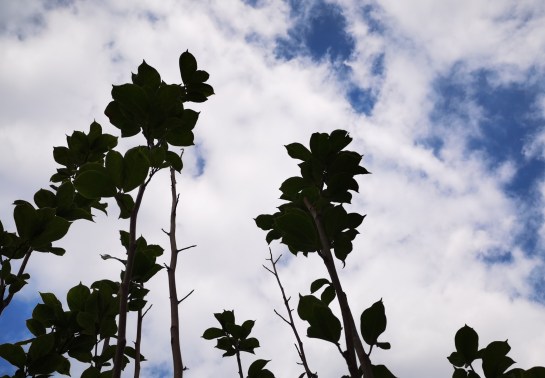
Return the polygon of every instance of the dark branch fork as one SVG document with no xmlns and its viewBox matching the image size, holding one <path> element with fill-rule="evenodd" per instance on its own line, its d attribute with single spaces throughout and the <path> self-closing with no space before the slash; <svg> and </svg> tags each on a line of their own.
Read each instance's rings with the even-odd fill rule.
<svg viewBox="0 0 545 378">
<path fill-rule="evenodd" d="M 270 257 L 267 261 L 270 261 L 272 266 L 273 270 L 270 269 L 263 265 L 265 269 L 275 276 L 281 291 L 285 306 L 287 310 L 289 317 L 289 321 L 287 320 L 275 310 L 274 311 L 279 317 L 291 327 L 297 340 L 298 346 L 295 344 L 296 349 L 303 365 L 308 378 L 317 378 L 317 373 L 312 373 L 309 367 L 304 351 L 303 344 L 296 329 L 292 314 L 294 310 L 290 308 L 289 301 L 291 298 L 286 298 L 285 292 L 280 280 L 276 267 L 277 263 L 282 256 L 281 254 L 275 261 L 273 258 L 271 249 L 269 247 Z"/>
</svg>

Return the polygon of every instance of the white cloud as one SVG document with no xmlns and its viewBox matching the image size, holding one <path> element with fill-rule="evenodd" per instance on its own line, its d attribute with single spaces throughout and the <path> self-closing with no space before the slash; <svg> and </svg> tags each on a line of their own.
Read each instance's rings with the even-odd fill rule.
<svg viewBox="0 0 545 378">
<path fill-rule="evenodd" d="M 158 69 L 166 82 L 179 82 L 177 58 L 187 48 L 209 74 L 217 94 L 204 104 L 191 106 L 202 113 L 195 133 L 206 163 L 203 175 L 192 179 L 196 157 L 190 147 L 184 156 L 186 167 L 180 179 L 179 246 L 198 245 L 180 255 L 179 294 L 196 291 L 181 307 L 183 353 L 190 377 L 237 373 L 234 359 L 222 359 L 212 343 L 199 338 L 205 329 L 214 325 L 213 312 L 234 308 L 238 320 L 257 319 L 255 332 L 262 344 L 256 357 L 273 360 L 270 367 L 277 376 L 300 374 L 290 330 L 271 310 L 283 310 L 279 291 L 272 277 L 261 266 L 268 254 L 263 232 L 251 220 L 261 213 L 274 213 L 281 182 L 299 171 L 282 146 L 295 141 L 307 144 L 311 132 L 347 128 L 355 138 L 352 149 L 365 154 L 363 163 L 374 175 L 358 178 L 361 190 L 350 210 L 369 214 L 360 229 L 355 249 L 341 275 L 355 314 L 384 297 L 389 323 L 384 338 L 393 343 L 392 351 L 373 351 L 373 361 L 385 363 L 396 375 L 409 378 L 450 374 L 451 368 L 445 357 L 454 350 L 454 332 L 466 323 L 478 330 L 482 344 L 509 338 L 514 359 L 524 368 L 543 363 L 536 351 L 545 350 L 545 338 L 539 330 L 545 309 L 527 298 L 532 292 L 526 280 L 540 260 L 528 258 L 514 247 L 514 236 L 520 227 L 517 204 L 503 193 L 502 185 L 512 172 L 507 164 L 497 172 L 488 171 L 480 155 L 465 155 L 460 128 L 437 127 L 427 117 L 434 104 L 433 80 L 449 71 L 456 62 L 463 61 L 470 70 L 483 67 L 518 73 L 543 61 L 544 30 L 538 3 L 522 2 L 505 18 L 512 3 L 466 2 L 381 2 L 378 14 L 387 27 L 385 35 L 368 34 L 354 3 L 344 2 L 351 29 L 357 39 L 357 53 L 351 63 L 357 83 L 381 89 L 371 118 L 355 114 L 344 98 L 343 83 L 337 82 L 326 63 L 316 64 L 303 57 L 284 63 L 273 58 L 274 37 L 284 35 L 290 23 L 288 6 L 283 1 L 270 1 L 256 9 L 234 0 L 199 2 L 83 2 L 44 12 L 36 4 L 28 14 L 12 9 L 10 18 L 23 19 L 39 11 L 46 27 L 20 41 L 8 32 L 0 37 L 0 149 L 2 188 L 1 220 L 11 227 L 12 199 L 30 199 L 55 170 L 50 147 L 64 144 L 64 134 L 86 129 L 95 117 L 107 132 L 118 134 L 102 113 L 110 98 L 110 85 L 125 83 L 142 59 Z M 68 250 L 66 256 L 36 255 L 30 261 L 31 285 L 20 294 L 24 298 L 35 297 L 37 290 L 55 292 L 61 297 L 81 280 L 86 284 L 100 278 L 117 278 L 119 265 L 99 259 L 99 253 L 122 254 L 116 230 L 127 227 L 126 221 L 117 221 L 115 205 L 111 204 L 110 217 L 99 216 L 95 225 L 79 220 L 61 244 Z M 154 367 L 170 368 L 168 297 L 165 273 L 151 281 L 153 310 L 146 316 L 143 351 Z M 159 229 L 167 227 L 170 202 L 168 177 L 164 173 L 153 180 L 142 206 L 139 229 L 149 241 L 166 246 L 166 238 Z M 284 254 L 280 276 L 296 307 L 297 293 L 308 294 L 311 281 L 326 275 L 316 256 L 288 258 L 289 252 L 274 243 L 273 252 Z M 345 368 L 335 346 L 304 338 L 311 367 L 322 376 L 343 375 Z M 439 158 L 416 141 L 439 129 L 447 142 Z M 369 76 L 370 56 L 386 51 L 385 75 L 379 79 Z M 480 258 L 495 251 L 513 251 L 512 263 L 488 266 Z M 474 108 L 469 118 L 476 123 L 481 114 Z M 137 142 L 134 138 L 120 142 L 123 149 Z M 534 17 L 525 23 L 519 23 L 531 9 Z M 260 36 L 247 43 L 246 37 L 255 32 Z M 299 332 L 304 335 L 306 326 L 299 320 Z M 254 358 L 243 357 L 246 368 Z M 144 376 L 154 376 L 153 370 L 144 370 Z"/>
</svg>

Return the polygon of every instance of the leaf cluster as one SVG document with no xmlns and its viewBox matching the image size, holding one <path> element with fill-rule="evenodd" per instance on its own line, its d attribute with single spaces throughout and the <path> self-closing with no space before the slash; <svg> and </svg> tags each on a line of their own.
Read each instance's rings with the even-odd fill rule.
<svg viewBox="0 0 545 378">
<path fill-rule="evenodd" d="M 507 341 L 496 341 L 492 342 L 485 348 L 479 349 L 479 339 L 477 331 L 466 325 L 457 331 L 455 338 L 455 343 L 456 351 L 451 353 L 447 358 L 454 368 L 453 378 L 477 378 L 481 377 L 474 371 L 472 364 L 478 360 L 482 360 L 482 368 L 486 378 L 545 378 L 545 367 L 536 367 L 526 370 L 515 368 L 508 371 L 506 370 L 516 362 L 507 355 L 511 348 Z"/>
<path fill-rule="evenodd" d="M 365 217 L 357 213 L 347 213 L 342 204 L 351 202 L 352 195 L 350 191 L 358 192 L 359 186 L 354 176 L 370 173 L 359 164 L 363 155 L 343 149 L 353 140 L 345 130 L 336 130 L 330 133 L 314 133 L 310 138 L 310 150 L 298 142 L 286 146 L 288 154 L 294 159 L 303 160 L 299 164 L 301 176 L 291 177 L 284 181 L 280 188 L 283 194 L 280 198 L 288 202 L 278 207 L 279 211 L 271 215 L 260 215 L 255 220 L 258 228 L 269 231 L 265 239 L 269 244 L 274 240 L 280 239 L 283 244 L 287 245 L 290 251 L 295 254 L 302 252 L 305 256 L 310 252 L 320 251 L 323 247 L 314 221 L 305 202 L 305 198 L 315 208 L 322 219 L 329 242 L 339 260 L 344 261 L 353 248 L 352 242 L 358 233 L 356 229 Z"/>
</svg>

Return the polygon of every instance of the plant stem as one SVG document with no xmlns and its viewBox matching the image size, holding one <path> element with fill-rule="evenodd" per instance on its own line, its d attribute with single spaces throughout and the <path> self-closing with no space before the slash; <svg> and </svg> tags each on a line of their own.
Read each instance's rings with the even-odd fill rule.
<svg viewBox="0 0 545 378">
<path fill-rule="evenodd" d="M 370 360 L 363 350 L 363 346 L 361 340 L 357 334 L 357 330 L 347 299 L 346 295 L 343 290 L 335 267 L 329 241 L 321 220 L 321 216 L 306 198 L 304 198 L 305 204 L 313 217 L 316 224 L 322 245 L 322 258 L 330 276 L 334 289 L 335 289 L 341 310 L 345 332 L 345 338 L 347 347 L 346 356 L 347 364 L 352 378 L 359 378 L 359 372 L 355 358 L 354 350 L 357 351 L 360 362 L 363 372 L 365 378 L 374 378 L 372 373 Z"/>
<path fill-rule="evenodd" d="M 140 357 L 141 341 L 142 326 L 143 318 L 142 309 L 139 309 L 138 312 L 137 329 L 137 333 L 135 345 L 135 363 L 134 378 L 139 378 L 140 375 L 141 365 Z"/>
<path fill-rule="evenodd" d="M 240 356 L 240 352 L 237 343 L 236 348 L 236 354 L 239 371 L 239 374 L 240 378 L 245 378 L 243 377 L 241 361 Z"/>
<path fill-rule="evenodd" d="M 3 297 L 5 293 L 5 290 L 6 286 L 4 281 L 3 284 L 1 288 L 1 292 L 2 296 L 0 298 L 0 316 L 5 308 L 9 305 L 15 293 L 9 293 L 7 297 L 4 299 Z M 29 259 L 33 251 L 33 247 L 29 247 L 29 248 L 18 271 L 17 278 L 21 278 L 23 274 Z"/>
<path fill-rule="evenodd" d="M 170 230 L 169 234 L 171 250 L 171 259 L 169 268 L 167 269 L 169 285 L 170 298 L 171 320 L 170 335 L 171 333 L 171 347 L 172 353 L 174 378 L 182 378 L 184 369 L 182 359 L 180 343 L 179 328 L 179 321 L 177 293 L 175 272 L 176 270 L 178 252 L 176 238 L 176 213 L 179 197 L 176 192 L 176 184 L 175 171 L 171 166 L 170 170 L 171 176 L 171 185 L 172 201 L 170 223 Z"/>
<path fill-rule="evenodd" d="M 130 222 L 128 256 L 124 278 L 120 288 L 120 306 L 119 319 L 118 338 L 113 370 L 112 373 L 112 378 L 120 378 L 125 346 L 126 346 L 126 333 L 127 311 L 127 306 L 129 290 L 136 249 L 136 232 L 137 218 L 139 210 L 146 187 L 147 182 L 140 185 L 133 210 L 131 211 Z"/>
<path fill-rule="evenodd" d="M 296 328 L 294 322 L 292 315 L 292 310 L 289 305 L 289 301 L 286 297 L 284 289 L 280 281 L 278 273 L 276 268 L 276 264 L 282 255 L 280 255 L 276 261 L 273 258 L 271 249 L 269 248 L 270 255 L 270 259 L 266 259 L 272 262 L 271 263 L 273 270 L 272 271 L 265 267 L 268 271 L 272 273 L 276 278 L 281 291 L 285 306 L 288 312 L 289 317 L 290 321 L 286 321 L 281 315 L 277 314 L 279 316 L 290 325 L 296 338 L 299 345 L 298 352 L 299 355 L 306 372 L 308 378 L 316 378 L 318 374 L 313 374 L 310 369 L 308 365 L 304 351 L 303 344 L 299 336 Z"/>
<path fill-rule="evenodd" d="M 103 343 L 101 355 L 104 354 L 105 351 L 109 346 L 110 337 L 106 337 L 108 338 L 105 338 Z M 100 371 L 102 367 L 102 364 L 97 364 L 96 368 Z"/>
</svg>

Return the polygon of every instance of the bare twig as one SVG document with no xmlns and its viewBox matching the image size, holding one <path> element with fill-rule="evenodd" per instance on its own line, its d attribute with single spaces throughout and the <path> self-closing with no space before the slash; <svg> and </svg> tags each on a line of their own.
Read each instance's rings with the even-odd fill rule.
<svg viewBox="0 0 545 378">
<path fill-rule="evenodd" d="M 357 329 L 345 294 L 342 288 L 335 266 L 330 247 L 330 243 L 321 220 L 321 216 L 305 197 L 304 202 L 315 221 L 323 248 L 321 251 L 323 260 L 329 274 L 338 299 L 341 310 L 345 332 L 345 338 L 347 349 L 345 356 L 350 374 L 352 378 L 358 378 L 360 374 L 356 362 L 354 350 L 357 353 L 363 372 L 365 378 L 374 378 L 371 368 L 371 363 L 368 356 L 364 351 L 362 343 L 357 333 Z"/>
<path fill-rule="evenodd" d="M 141 338 L 143 318 L 151 308 L 152 306 L 151 304 L 143 314 L 141 308 L 138 312 L 137 331 L 137 336 L 135 344 L 135 365 L 134 378 L 139 378 L 141 367 Z M 143 288 L 143 285 L 140 287 Z"/>
<path fill-rule="evenodd" d="M 270 257 L 267 261 L 270 261 L 272 266 L 272 270 L 264 266 L 264 268 L 274 275 L 277 281 L 281 291 L 285 306 L 287 310 L 290 320 L 288 321 L 274 309 L 274 312 L 291 327 L 296 338 L 299 346 L 298 348 L 296 344 L 296 348 L 308 378 L 317 378 L 317 373 L 312 373 L 309 367 L 304 351 L 303 343 L 302 342 L 297 331 L 292 315 L 292 309 L 290 308 L 289 301 L 292 298 L 287 299 L 276 268 L 276 265 L 282 255 L 280 255 L 275 261 L 273 258 L 271 249 L 269 247 Z"/>
<path fill-rule="evenodd" d="M 177 293 L 175 272 L 177 264 L 178 251 L 176 239 L 176 214 L 179 197 L 176 192 L 176 185 L 175 170 L 171 166 L 170 170 L 171 178 L 171 189 L 172 199 L 170 223 L 170 230 L 167 234 L 169 235 L 171 250 L 171 258 L 170 265 L 167 270 L 169 285 L 171 316 L 171 325 L 170 329 L 171 339 L 171 346 L 173 362 L 173 378 L 183 378 L 183 373 L 184 369 L 181 352 L 179 330 L 179 323 L 178 304 Z"/>
<path fill-rule="evenodd" d="M 185 296 L 185 297 L 178 301 L 178 305 L 179 304 L 191 295 L 194 291 L 193 289 L 192 291 Z"/>
</svg>

